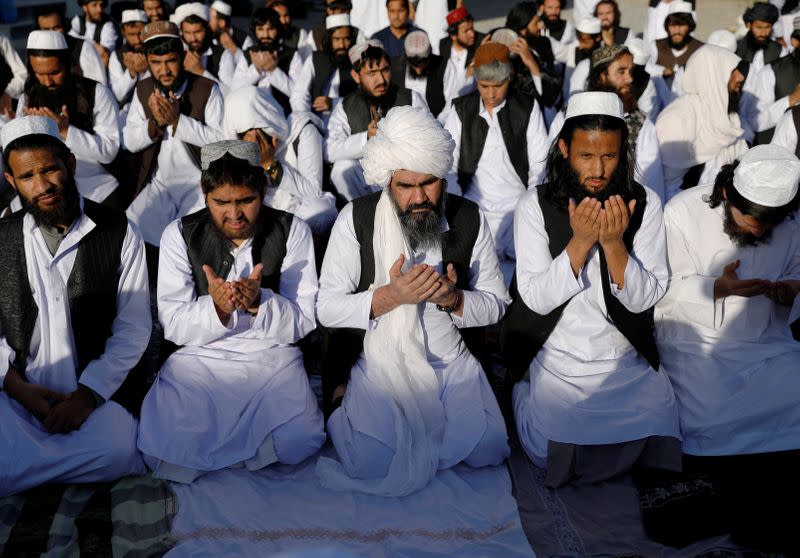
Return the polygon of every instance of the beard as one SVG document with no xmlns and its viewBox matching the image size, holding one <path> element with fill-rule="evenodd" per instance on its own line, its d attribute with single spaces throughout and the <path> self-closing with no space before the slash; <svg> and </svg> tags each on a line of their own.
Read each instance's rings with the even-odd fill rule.
<svg viewBox="0 0 800 558">
<path fill-rule="evenodd" d="M 161 83 L 158 79 L 154 79 L 155 88 L 162 93 L 165 97 L 169 98 L 169 92 L 177 93 L 183 85 L 186 80 L 187 76 L 186 72 L 182 67 L 180 72 L 174 81 L 169 85 L 165 85 Z"/>
<path fill-rule="evenodd" d="M 253 237 L 256 231 L 257 222 L 250 222 L 243 214 L 241 220 L 245 222 L 246 226 L 238 230 L 228 228 L 224 225 L 228 222 L 226 218 L 222 222 L 218 222 L 217 218 L 212 215 L 212 222 L 214 225 L 214 229 L 219 236 L 227 241 L 244 240 Z"/>
<path fill-rule="evenodd" d="M 757 38 L 748 32 L 747 36 L 747 40 L 749 44 L 753 49 L 758 50 L 766 48 L 771 40 L 769 36 L 761 38 Z"/>
<path fill-rule="evenodd" d="M 578 204 L 585 198 L 593 198 L 603 203 L 613 195 L 621 195 L 627 204 L 630 197 L 622 182 L 623 176 L 618 167 L 611 176 L 608 184 L 605 189 L 599 192 L 591 192 L 584 187 L 577 172 L 570 166 L 568 162 L 565 162 L 565 168 L 564 179 L 566 182 L 566 189 L 572 199 Z"/>
<path fill-rule="evenodd" d="M 27 97 L 27 106 L 38 108 L 50 108 L 55 114 L 60 114 L 64 105 L 69 105 L 75 95 L 68 79 L 61 85 L 52 87 L 48 87 L 43 85 L 37 81 L 34 82 Z"/>
<path fill-rule="evenodd" d="M 421 204 L 410 204 L 404 212 L 398 206 L 394 196 L 390 192 L 390 198 L 400 221 L 402 231 L 412 250 L 423 249 L 429 249 L 441 245 L 442 234 L 441 229 L 441 217 L 444 211 L 445 197 L 444 187 L 438 203 L 434 204 L 429 201 Z M 414 209 L 426 209 L 430 210 L 420 213 L 413 213 Z"/>
<path fill-rule="evenodd" d="M 738 114 L 741 98 L 741 91 L 735 90 L 737 91 L 729 91 L 728 106 L 728 114 Z"/>
<path fill-rule="evenodd" d="M 66 183 L 62 187 L 52 186 L 45 192 L 29 200 L 20 194 L 19 198 L 23 209 L 33 217 L 36 224 L 53 227 L 67 223 L 72 223 L 79 213 L 80 209 L 79 196 L 74 174 L 69 172 Z M 38 203 L 38 199 L 42 196 L 52 194 L 61 194 L 61 199 L 59 203 L 47 210 L 41 208 Z"/>
<path fill-rule="evenodd" d="M 750 246 L 756 246 L 762 243 L 769 243 L 772 233 L 770 229 L 760 237 L 751 233 L 743 231 L 735 222 L 729 203 L 725 200 L 724 204 L 725 208 L 725 217 L 723 225 L 723 229 L 726 234 L 738 249 Z"/>
<path fill-rule="evenodd" d="M 688 44 L 691 40 L 691 35 L 687 33 L 679 42 L 675 42 L 672 36 L 668 35 L 667 39 L 670 47 L 675 50 L 683 50 Z"/>
</svg>

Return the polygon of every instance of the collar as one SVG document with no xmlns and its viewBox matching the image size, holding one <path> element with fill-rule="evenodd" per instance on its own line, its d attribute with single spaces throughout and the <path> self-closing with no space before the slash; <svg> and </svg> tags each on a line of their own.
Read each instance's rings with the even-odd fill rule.
<svg viewBox="0 0 800 558">
<path fill-rule="evenodd" d="M 487 109 L 486 109 L 482 98 L 479 98 L 479 115 L 486 118 L 491 118 Z M 502 109 L 503 109 L 507 102 L 507 97 L 498 105 L 493 109 L 492 116 L 496 116 L 497 113 Z"/>
<path fill-rule="evenodd" d="M 84 202 L 83 197 L 79 197 L 79 202 L 80 212 L 78 216 L 66 232 L 53 259 L 54 260 L 78 244 L 82 238 L 95 228 L 96 224 L 92 220 L 88 218 L 84 212 Z M 45 242 L 42 234 L 32 215 L 27 212 L 23 219 L 23 228 L 24 234 L 33 235 L 38 235 L 41 242 Z"/>
</svg>

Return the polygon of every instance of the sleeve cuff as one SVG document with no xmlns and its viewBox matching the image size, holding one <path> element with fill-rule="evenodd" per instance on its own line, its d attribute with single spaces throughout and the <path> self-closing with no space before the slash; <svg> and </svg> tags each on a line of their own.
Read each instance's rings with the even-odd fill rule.
<svg viewBox="0 0 800 558">
<path fill-rule="evenodd" d="M 478 323 L 472 313 L 472 311 L 475 306 L 474 301 L 474 296 L 480 296 L 479 294 L 472 291 L 462 290 L 463 298 L 462 316 L 459 316 L 453 313 L 450 314 L 452 320 L 455 326 L 460 329 L 470 327 L 470 324 Z"/>
<path fill-rule="evenodd" d="M 260 291 L 260 301 L 257 315 L 251 316 L 250 325 L 250 329 L 260 329 L 264 327 L 269 318 L 269 309 L 268 305 L 274 294 L 272 290 L 261 288 Z"/>
</svg>

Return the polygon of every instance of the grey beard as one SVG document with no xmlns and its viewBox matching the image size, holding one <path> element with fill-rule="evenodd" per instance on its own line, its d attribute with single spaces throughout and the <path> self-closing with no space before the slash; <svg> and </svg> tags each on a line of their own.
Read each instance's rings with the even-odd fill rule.
<svg viewBox="0 0 800 558">
<path fill-rule="evenodd" d="M 392 194 L 390 198 L 397 213 L 404 236 L 413 251 L 420 249 L 430 249 L 441 245 L 442 236 L 441 229 L 441 215 L 444 208 L 444 200 L 445 196 L 443 191 L 438 206 L 428 202 L 421 204 L 412 204 L 405 211 L 401 211 Z M 411 210 L 424 208 L 431 209 L 423 214 L 414 214 Z"/>
</svg>

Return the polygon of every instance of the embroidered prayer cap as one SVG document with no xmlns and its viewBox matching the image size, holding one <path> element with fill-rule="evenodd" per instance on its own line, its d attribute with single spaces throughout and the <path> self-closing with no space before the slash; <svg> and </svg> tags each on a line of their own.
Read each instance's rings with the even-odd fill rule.
<svg viewBox="0 0 800 558">
<path fill-rule="evenodd" d="M 378 122 L 377 132 L 367 143 L 363 150 L 362 163 L 364 177 L 367 183 L 385 188 L 389 185 L 394 172 L 401 169 L 432 175 L 442 179 L 451 171 L 455 143 L 450 134 L 428 110 L 422 107 L 400 106 L 390 109 L 385 117 Z"/>
<path fill-rule="evenodd" d="M 449 26 L 455 25 L 468 18 L 470 15 L 465 5 L 460 7 L 455 9 L 448 13 L 446 17 L 446 21 Z"/>
<path fill-rule="evenodd" d="M 351 64 L 354 64 L 360 60 L 362 55 L 369 47 L 373 47 L 383 49 L 384 48 L 382 42 L 376 39 L 369 39 L 357 43 L 349 49 L 348 54 Z"/>
<path fill-rule="evenodd" d="M 750 149 L 740 158 L 740 162 L 734 172 L 733 185 L 740 194 L 753 203 L 766 207 L 781 207 L 792 201 L 797 194 L 800 181 L 800 162 L 793 152 L 784 147 L 773 144 L 762 144 Z"/>
<path fill-rule="evenodd" d="M 350 14 L 344 13 L 342 14 L 336 14 L 327 16 L 325 22 L 326 30 L 329 30 L 341 27 L 347 27 L 351 26 Z"/>
<path fill-rule="evenodd" d="M 744 23 L 751 23 L 754 21 L 762 21 L 772 24 L 776 23 L 780 16 L 779 9 L 775 6 L 766 2 L 758 2 L 746 10 L 743 16 Z"/>
<path fill-rule="evenodd" d="M 508 47 L 513 44 L 519 39 L 519 35 L 511 29 L 507 28 L 500 28 L 493 32 L 491 36 L 491 42 L 498 43 L 504 45 Z"/>
<path fill-rule="evenodd" d="M 64 34 L 60 32 L 56 31 L 34 30 L 29 34 L 27 42 L 27 50 L 65 50 L 68 48 Z"/>
<path fill-rule="evenodd" d="M 25 136 L 36 135 L 46 135 L 54 138 L 63 143 L 57 124 L 51 118 L 43 116 L 24 116 L 24 117 L 13 119 L 3 126 L 0 136 L 0 138 L 6 151 L 13 141 Z"/>
<path fill-rule="evenodd" d="M 737 48 L 737 41 L 735 35 L 729 31 L 724 29 L 720 29 L 712 32 L 708 37 L 707 44 L 715 45 L 726 49 L 735 53 Z"/>
<path fill-rule="evenodd" d="M 650 54 L 646 48 L 643 40 L 639 38 L 629 38 L 626 43 L 628 50 L 632 53 L 634 60 L 634 64 L 638 66 L 645 66 L 650 58 Z"/>
<path fill-rule="evenodd" d="M 430 41 L 426 32 L 422 30 L 416 30 L 407 35 L 404 42 L 404 47 L 406 58 L 425 58 L 429 57 L 432 51 Z"/>
<path fill-rule="evenodd" d="M 290 128 L 281 108 L 270 94 L 269 90 L 253 86 L 246 86 L 233 90 L 225 99 L 225 106 L 223 122 L 226 135 L 230 138 L 253 129 L 260 129 L 281 141 L 285 141 L 290 136 Z"/>
<path fill-rule="evenodd" d="M 211 4 L 210 8 L 216 11 L 217 13 L 227 17 L 230 17 L 232 14 L 232 8 L 230 4 L 221 0 L 216 0 Z"/>
<path fill-rule="evenodd" d="M 624 111 L 622 102 L 616 93 L 608 92 L 596 92 L 586 92 L 576 93 L 570 96 L 568 103 L 565 119 L 587 115 L 604 115 L 624 119 Z"/>
<path fill-rule="evenodd" d="M 685 1 L 674 1 L 669 4 L 668 15 L 679 14 L 692 14 L 693 12 L 692 3 Z"/>
<path fill-rule="evenodd" d="M 155 21 L 146 24 L 142 31 L 141 37 L 144 44 L 152 40 L 162 38 L 180 38 L 180 33 L 177 24 L 171 21 Z"/>
<path fill-rule="evenodd" d="M 123 10 L 121 17 L 121 24 L 135 23 L 138 22 L 147 23 L 148 21 L 146 14 L 143 10 L 135 9 L 130 9 L 128 10 Z"/>
<path fill-rule="evenodd" d="M 506 64 L 510 64 L 510 52 L 507 46 L 502 44 L 490 41 L 480 46 L 476 51 L 474 57 L 474 67 L 478 68 L 495 61 Z"/>
<path fill-rule="evenodd" d="M 257 143 L 238 140 L 223 140 L 218 142 L 205 145 L 201 148 L 201 170 L 208 170 L 210 164 L 228 154 L 236 158 L 246 161 L 253 167 L 260 167 L 261 159 L 260 150 Z"/>
<path fill-rule="evenodd" d="M 591 67 L 595 68 L 602 65 L 611 63 L 613 61 L 619 56 L 624 53 L 630 53 L 629 49 L 624 45 L 604 45 L 595 50 L 592 54 L 591 59 Z"/>
<path fill-rule="evenodd" d="M 191 2 L 178 6 L 169 20 L 179 26 L 187 18 L 191 16 L 195 16 L 207 22 L 210 20 L 209 9 L 205 4 L 198 2 Z"/>
<path fill-rule="evenodd" d="M 599 19 L 594 17 L 589 17 L 581 20 L 576 24 L 576 30 L 581 33 L 592 35 L 596 35 L 601 33 L 602 27 L 601 23 Z"/>
</svg>

